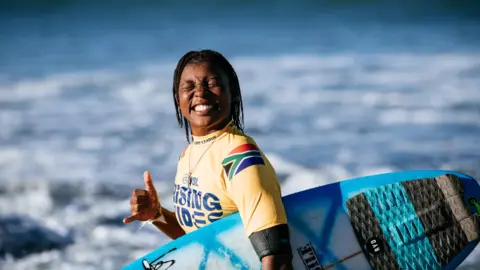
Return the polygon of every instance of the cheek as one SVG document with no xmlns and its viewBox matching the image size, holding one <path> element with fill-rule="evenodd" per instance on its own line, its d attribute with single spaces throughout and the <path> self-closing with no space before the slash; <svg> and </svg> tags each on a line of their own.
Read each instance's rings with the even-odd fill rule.
<svg viewBox="0 0 480 270">
<path fill-rule="evenodd" d="M 187 109 L 188 109 L 189 105 L 189 97 L 188 93 L 180 93 L 178 96 L 178 104 L 179 106 L 182 110 Z"/>
<path fill-rule="evenodd" d="M 226 112 L 224 113 L 229 114 L 232 108 L 233 104 L 233 102 L 229 96 L 228 97 L 224 97 L 221 102 L 222 106 L 222 109 Z"/>
<path fill-rule="evenodd" d="M 225 91 L 227 92 L 222 92 L 220 96 L 220 102 L 223 102 L 221 103 L 227 105 L 225 106 L 230 106 L 233 102 L 231 94 L 229 91 Z"/>
</svg>

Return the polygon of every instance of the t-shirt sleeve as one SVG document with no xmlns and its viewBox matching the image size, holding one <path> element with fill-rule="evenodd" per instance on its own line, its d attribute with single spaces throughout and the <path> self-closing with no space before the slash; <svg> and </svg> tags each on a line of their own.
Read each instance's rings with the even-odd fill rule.
<svg viewBox="0 0 480 270">
<path fill-rule="evenodd" d="M 274 170 L 264 155 L 255 143 L 246 143 L 237 146 L 224 158 L 222 164 L 224 169 L 225 185 L 228 196 L 233 200 L 237 207 L 245 227 L 248 237 L 251 233 L 281 224 L 287 223 L 286 215 L 281 196 L 281 190 Z"/>
</svg>

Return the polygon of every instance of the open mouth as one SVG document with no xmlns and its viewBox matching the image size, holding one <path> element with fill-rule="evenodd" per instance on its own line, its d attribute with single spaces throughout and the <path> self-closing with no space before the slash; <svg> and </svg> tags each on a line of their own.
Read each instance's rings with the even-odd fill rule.
<svg viewBox="0 0 480 270">
<path fill-rule="evenodd" d="M 192 109 L 195 112 L 200 115 L 205 115 L 212 111 L 217 110 L 219 108 L 217 104 L 200 104 L 193 106 Z"/>
</svg>

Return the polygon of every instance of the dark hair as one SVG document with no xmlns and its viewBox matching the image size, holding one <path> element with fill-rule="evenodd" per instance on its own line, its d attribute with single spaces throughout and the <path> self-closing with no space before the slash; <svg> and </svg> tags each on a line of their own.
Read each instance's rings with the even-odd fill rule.
<svg viewBox="0 0 480 270">
<path fill-rule="evenodd" d="M 209 63 L 219 68 L 224 72 L 228 79 L 229 86 L 232 102 L 230 117 L 236 127 L 243 131 L 243 106 L 240 87 L 238 79 L 235 70 L 223 55 L 213 50 L 202 50 L 198 51 L 188 51 L 179 61 L 174 72 L 173 87 L 173 96 L 176 112 L 176 116 L 180 127 L 184 127 L 187 142 L 190 142 L 190 126 L 186 118 L 182 114 L 176 96 L 178 94 L 180 79 L 182 73 L 184 69 L 188 64 Z"/>
</svg>

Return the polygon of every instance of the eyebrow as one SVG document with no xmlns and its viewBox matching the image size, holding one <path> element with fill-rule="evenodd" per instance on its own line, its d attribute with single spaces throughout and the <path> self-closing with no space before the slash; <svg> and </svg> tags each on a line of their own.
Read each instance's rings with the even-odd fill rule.
<svg viewBox="0 0 480 270">
<path fill-rule="evenodd" d="M 193 80 L 189 78 L 190 79 L 186 79 L 186 80 L 180 82 L 180 85 L 188 84 L 193 83 L 195 82 Z M 214 80 L 218 80 L 220 79 L 219 76 L 211 76 L 206 78 L 207 81 Z"/>
</svg>

